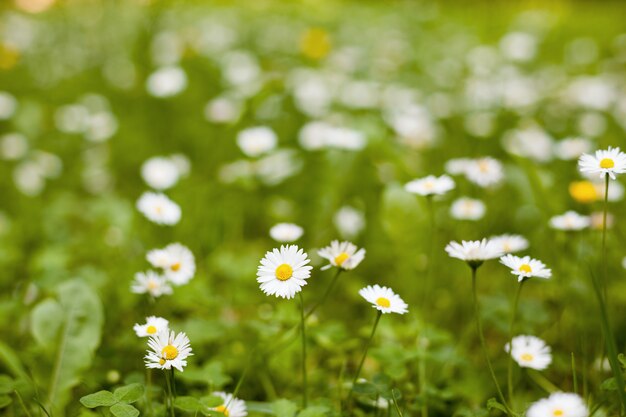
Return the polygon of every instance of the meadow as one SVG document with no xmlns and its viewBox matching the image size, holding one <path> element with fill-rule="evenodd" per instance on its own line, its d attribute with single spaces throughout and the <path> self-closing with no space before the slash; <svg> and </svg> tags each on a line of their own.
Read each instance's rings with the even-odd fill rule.
<svg viewBox="0 0 626 417">
<path fill-rule="evenodd" d="M 112 416 L 443 417 L 612 417 L 626 414 L 626 315 L 624 193 L 626 116 L 626 5 L 621 2 L 543 2 L 315 1 L 11 0 L 0 5 L 0 416 Z"/>
</svg>

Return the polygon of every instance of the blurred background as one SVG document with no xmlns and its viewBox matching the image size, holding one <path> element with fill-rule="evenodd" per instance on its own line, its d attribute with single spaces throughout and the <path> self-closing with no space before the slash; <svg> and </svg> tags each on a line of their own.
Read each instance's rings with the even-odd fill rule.
<svg viewBox="0 0 626 417">
<path fill-rule="evenodd" d="M 354 271 L 343 275 L 335 293 L 311 320 L 311 389 L 320 405 L 334 402 L 340 373 L 353 372 L 374 314 L 357 295 L 358 288 L 375 283 L 392 286 L 411 307 L 408 317 L 385 317 L 364 376 L 382 372 L 402 391 L 406 415 L 415 415 L 425 400 L 435 415 L 485 416 L 484 402 L 493 395 L 472 328 L 468 270 L 461 262 L 450 262 L 442 249 L 450 240 L 473 239 L 516 232 L 530 240 L 530 253 L 553 269 L 554 280 L 528 285 L 520 305 L 519 332 L 539 335 L 551 344 L 556 359 L 545 375 L 563 390 L 572 390 L 571 352 L 575 352 L 587 399 L 611 398 L 599 385 L 609 376 L 602 364 L 598 325 L 584 261 L 599 245 L 598 225 L 576 234 L 548 227 L 550 218 L 571 209 L 589 216 L 601 209 L 601 186 L 577 173 L 576 160 L 582 152 L 626 144 L 626 4 L 618 1 L 505 1 L 501 2 L 353 1 L 115 1 L 3 0 L 0 9 L 0 373 L 31 375 L 45 396 L 61 349 L 56 333 L 44 337 L 31 318 L 34 308 L 54 297 L 68 281 L 86 282 L 95 311 L 84 362 L 68 367 L 55 406 L 58 415 L 90 415 L 77 401 L 82 395 L 143 378 L 144 343 L 132 333 L 132 326 L 152 314 L 169 318 L 174 328 L 188 333 L 194 352 L 180 389 L 192 393 L 221 388 L 232 390 L 252 351 L 298 323 L 297 303 L 265 297 L 255 282 L 256 266 L 265 252 L 278 245 L 267 233 L 278 222 L 293 222 L 305 228 L 299 243 L 310 255 L 316 268 L 304 294 L 306 301 L 319 298 L 332 276 L 315 252 L 333 239 L 348 239 L 367 250 L 366 260 Z M 198 268 L 193 282 L 153 302 L 129 290 L 134 273 L 148 268 L 144 253 L 172 242 L 181 242 L 193 251 Z M 154 156 L 173 158 L 181 181 L 166 194 L 183 208 L 181 222 L 172 228 L 152 224 L 134 209 L 137 198 L 149 188 L 141 177 L 142 163 Z M 299 397 L 299 347 L 296 342 L 282 353 L 259 358 L 238 396 L 255 402 Z M 489 346 L 502 373 L 514 279 L 495 262 L 483 268 L 484 317 Z M 622 263 L 626 229 L 615 221 L 609 243 L 609 278 L 619 347 L 626 342 L 622 307 L 626 301 Z M 455 175 L 456 189 L 433 206 L 402 188 L 410 179 L 446 172 Z M 451 172 L 450 159 L 492 157 L 501 164 L 501 178 L 487 185 Z M 261 126 L 270 128 L 278 143 L 263 150 L 237 141 L 243 130 Z M 454 214 L 450 203 L 464 195 L 484 204 L 482 215 Z M 623 185 L 616 181 L 609 208 L 617 218 L 623 211 Z M 543 392 L 525 379 L 519 392 L 524 402 L 537 399 Z M 416 362 L 427 361 L 428 391 L 419 392 Z"/>
</svg>

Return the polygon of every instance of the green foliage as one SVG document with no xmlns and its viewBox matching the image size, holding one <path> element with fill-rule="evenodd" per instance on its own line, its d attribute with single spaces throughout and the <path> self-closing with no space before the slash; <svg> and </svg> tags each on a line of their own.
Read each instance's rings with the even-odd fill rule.
<svg viewBox="0 0 626 417">
<path fill-rule="evenodd" d="M 142 384 L 134 383 L 129 385 L 123 386 L 115 389 L 113 393 L 109 391 L 103 390 L 84 396 L 80 399 L 80 403 L 87 408 L 108 407 L 110 412 L 117 417 L 136 417 L 141 413 L 131 404 L 139 400 L 144 394 L 144 387 Z"/>
<path fill-rule="evenodd" d="M 70 390 L 79 383 L 82 372 L 90 367 L 95 349 L 99 346 L 103 322 L 103 313 L 100 299 L 91 287 L 79 280 L 73 280 L 61 284 L 57 290 L 58 298 L 45 300 L 38 304 L 33 310 L 31 318 L 31 333 L 43 352 L 47 352 L 52 361 L 53 367 L 49 378 L 48 403 L 56 413 L 61 413 L 70 398 Z"/>
</svg>

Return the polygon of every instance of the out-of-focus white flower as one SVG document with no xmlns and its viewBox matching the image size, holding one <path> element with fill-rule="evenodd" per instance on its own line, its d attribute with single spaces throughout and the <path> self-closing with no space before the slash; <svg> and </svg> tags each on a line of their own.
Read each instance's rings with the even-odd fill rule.
<svg viewBox="0 0 626 417">
<path fill-rule="evenodd" d="M 481 263 L 486 260 L 494 259 L 500 257 L 502 253 L 501 249 L 488 239 L 483 239 L 479 241 L 463 241 L 460 243 L 453 241 L 448 244 L 445 249 L 449 256 L 471 263 Z"/>
<path fill-rule="evenodd" d="M 278 142 L 278 139 L 275 133 L 271 128 L 263 126 L 248 128 L 239 132 L 236 139 L 239 147 L 243 153 L 250 157 L 257 157 L 263 154 L 267 153 L 275 148 Z"/>
<path fill-rule="evenodd" d="M 156 190 L 165 190 L 174 186 L 179 181 L 180 173 L 178 166 L 171 158 L 163 157 L 151 157 L 142 164 L 141 171 L 141 176 L 148 186 Z"/>
<path fill-rule="evenodd" d="M 183 69 L 179 67 L 171 66 L 173 67 L 163 67 L 158 69 L 149 76 L 146 82 L 147 91 L 154 97 L 163 98 L 171 97 L 177 95 L 185 89 L 187 85 L 187 76 Z"/>
<path fill-rule="evenodd" d="M 92 142 L 102 142 L 107 140 L 113 136 L 117 132 L 118 126 L 118 122 L 114 115 L 107 111 L 103 111 L 90 115 L 87 121 L 87 125 L 85 133 L 85 139 Z"/>
<path fill-rule="evenodd" d="M 493 244 L 500 249 L 502 253 L 511 253 L 521 251 L 526 249 L 529 247 L 529 243 L 527 239 L 522 236 L 518 235 L 514 235 L 502 234 L 504 235 L 495 236 L 489 239 Z"/>
<path fill-rule="evenodd" d="M 437 126 L 433 120 L 428 110 L 423 107 L 415 105 L 408 106 L 410 107 L 400 109 L 396 108 L 389 111 L 385 114 L 385 119 L 388 125 L 393 129 L 401 143 L 415 149 L 421 149 L 429 146 L 433 144 L 437 137 Z"/>
<path fill-rule="evenodd" d="M 204 108 L 204 115 L 207 120 L 214 123 L 232 123 L 239 119 L 242 109 L 241 103 L 236 99 L 226 96 L 221 96 L 209 101 Z"/>
<path fill-rule="evenodd" d="M 573 211 L 568 211 L 562 215 L 555 216 L 550 219 L 550 226 L 555 229 L 569 231 L 576 231 L 581 230 L 587 228 L 591 225 L 591 220 L 589 216 L 584 216 L 577 213 Z"/>
<path fill-rule="evenodd" d="M 526 412 L 526 417 L 553 417 L 557 416 L 562 417 L 589 417 L 589 412 L 583 399 L 576 394 L 572 393 L 567 393 L 557 392 L 552 394 L 547 398 L 542 399 L 532 404 Z"/>
<path fill-rule="evenodd" d="M 88 108 L 80 104 L 71 104 L 69 105 L 61 106 L 55 113 L 55 120 L 56 126 L 61 132 L 73 134 L 78 133 L 82 133 L 89 127 L 89 112 Z"/>
<path fill-rule="evenodd" d="M 580 114 L 577 121 L 577 125 L 579 133 L 584 136 L 595 137 L 600 136 L 604 134 L 607 128 L 607 121 L 604 115 L 597 112 L 587 112 Z"/>
<path fill-rule="evenodd" d="M 131 286 L 131 292 L 139 294 L 143 294 L 147 293 L 156 298 L 162 295 L 167 295 L 172 294 L 173 290 L 165 277 L 153 271 L 148 271 L 144 272 L 139 272 L 135 274 L 134 280 Z"/>
<path fill-rule="evenodd" d="M 147 260 L 155 267 L 162 268 L 167 279 L 173 284 L 178 286 L 187 284 L 194 276 L 196 269 L 194 254 L 185 246 L 179 243 L 173 243 L 162 249 L 155 249 L 150 251 L 146 256 Z"/>
<path fill-rule="evenodd" d="M 523 129 L 513 131 L 504 137 L 503 143 L 507 151 L 515 155 L 526 157 L 538 162 L 544 163 L 550 161 L 553 156 L 553 140 L 544 130 L 534 126 Z"/>
<path fill-rule="evenodd" d="M 278 223 L 271 228 L 269 232 L 271 238 L 279 242 L 288 243 L 293 242 L 297 240 L 302 236 L 304 232 L 303 228 L 295 224 L 291 223 Z"/>
<path fill-rule="evenodd" d="M 438 177 L 431 175 L 420 179 L 416 179 L 406 183 L 404 187 L 406 191 L 416 194 L 424 196 L 442 195 L 454 189 L 455 185 L 454 181 L 446 175 Z"/>
<path fill-rule="evenodd" d="M 480 200 L 465 197 L 461 197 L 453 202 L 450 208 L 450 215 L 454 218 L 460 220 L 478 220 L 482 218 L 486 211 L 486 205 Z"/>
<path fill-rule="evenodd" d="M 146 324 L 135 324 L 133 328 L 136 333 L 138 337 L 148 337 L 156 334 L 162 331 L 168 330 L 169 321 L 163 318 L 154 316 L 150 316 L 146 318 Z"/>
<path fill-rule="evenodd" d="M 534 336 L 521 335 L 513 338 L 511 344 L 507 343 L 505 346 L 505 351 L 510 354 L 520 367 L 530 368 L 538 370 L 543 370 L 547 368 L 552 361 L 551 349 L 543 340 Z M 547 416 L 548 417 L 552 417 L 555 415 Z"/>
<path fill-rule="evenodd" d="M 588 139 L 582 138 L 566 138 L 554 144 L 554 154 L 557 158 L 565 160 L 571 160 L 578 159 L 582 154 L 590 152 L 592 148 L 592 143 Z"/>
<path fill-rule="evenodd" d="M 310 122 L 303 126 L 299 133 L 299 141 L 302 147 L 308 150 L 316 150 L 326 148 L 333 148 L 357 151 L 365 147 L 366 143 L 366 139 L 361 132 L 349 128 L 339 127 L 320 121 Z"/>
<path fill-rule="evenodd" d="M 213 407 L 212 410 L 222 413 L 226 417 L 246 417 L 248 414 L 246 405 L 244 401 L 233 396 L 232 394 L 223 392 L 214 392 L 210 395 L 219 397 L 223 399 L 223 403 L 217 407 Z"/>
<path fill-rule="evenodd" d="M 362 231 L 365 226 L 365 219 L 362 212 L 350 206 L 342 206 L 335 214 L 333 218 L 334 223 L 341 236 L 347 238 L 352 238 L 358 235 Z"/>
<path fill-rule="evenodd" d="M 13 180 L 19 191 L 28 196 L 34 196 L 40 194 L 43 190 L 45 186 L 45 178 L 41 169 L 38 164 L 33 161 L 24 161 L 15 167 L 13 171 Z"/>
<path fill-rule="evenodd" d="M 137 202 L 137 208 L 146 218 L 155 223 L 163 225 L 174 225 L 178 223 L 181 217 L 181 210 L 178 205 L 163 194 L 149 192 L 145 192 L 139 199 Z"/>
<path fill-rule="evenodd" d="M 14 96 L 7 92 L 0 91 L 0 120 L 5 120 L 9 119 L 14 115 L 17 108 L 17 101 Z"/>
<path fill-rule="evenodd" d="M 451 159 L 446 162 L 445 166 L 445 170 L 448 174 L 453 175 L 458 175 L 465 174 L 473 162 L 473 160 L 468 158 L 454 158 L 456 159 Z"/>
<path fill-rule="evenodd" d="M 491 157 L 484 157 L 478 159 L 472 160 L 466 167 L 465 175 L 468 180 L 482 187 L 488 187 L 497 185 L 504 179 L 504 170 L 501 162 Z"/>
<path fill-rule="evenodd" d="M 481 137 L 488 137 L 492 135 L 495 129 L 496 116 L 491 112 L 485 111 L 469 113 L 465 118 L 464 123 L 465 128 L 468 133 L 474 136 Z"/>
<path fill-rule="evenodd" d="M 295 151 L 291 150 L 278 150 L 256 161 L 253 166 L 254 172 L 259 179 L 266 185 L 275 185 L 280 183 L 289 177 L 296 174 L 302 167 L 302 161 L 297 156 Z"/>
<path fill-rule="evenodd" d="M 532 60 L 535 56 L 537 51 L 537 38 L 531 34 L 523 32 L 512 32 L 505 35 L 500 42 L 500 49 L 503 55 L 511 60 L 524 62 Z"/>
<path fill-rule="evenodd" d="M 321 269 L 327 269 L 333 266 L 346 270 L 352 270 L 361 263 L 365 255 L 365 248 L 358 249 L 353 243 L 346 241 L 340 242 L 334 239 L 329 246 L 323 248 L 318 251 L 318 255 L 330 261 L 330 264 Z"/>
<path fill-rule="evenodd" d="M 0 154 L 3 159 L 10 160 L 15 160 L 20 159 L 24 157 L 28 151 L 29 146 L 27 138 L 23 135 L 19 133 L 8 133 L 0 137 Z"/>
<path fill-rule="evenodd" d="M 379 96 L 378 85 L 372 82 L 366 81 L 349 81 L 343 85 L 339 92 L 338 99 L 344 106 L 355 109 L 370 109 L 378 106 Z"/>
<path fill-rule="evenodd" d="M 585 108 L 602 111 L 606 110 L 612 105 L 616 98 L 616 89 L 612 82 L 599 76 L 583 76 L 574 79 L 565 90 L 565 98 L 574 104 Z"/>
</svg>

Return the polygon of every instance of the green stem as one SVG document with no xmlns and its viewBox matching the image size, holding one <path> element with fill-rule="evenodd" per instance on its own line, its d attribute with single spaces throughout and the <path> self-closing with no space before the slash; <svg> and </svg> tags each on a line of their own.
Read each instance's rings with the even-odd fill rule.
<svg viewBox="0 0 626 417">
<path fill-rule="evenodd" d="M 403 417 L 403 415 L 397 403 L 396 397 L 395 396 L 395 392 L 392 390 L 391 392 L 394 406 L 396 410 L 397 414 L 398 412 L 399 417 Z"/>
<path fill-rule="evenodd" d="M 225 408 L 228 409 L 228 407 L 231 401 L 236 397 L 247 374 L 247 373 L 251 366 L 254 358 L 254 349 L 251 354 L 250 360 L 248 360 L 248 362 L 238 381 L 232 394 L 231 400 L 227 403 L 225 404 Z"/>
<path fill-rule="evenodd" d="M 574 352 L 571 352 L 571 365 L 572 371 L 573 385 L 573 389 L 574 393 L 578 394 L 578 387 L 576 369 L 576 365 Z"/>
<path fill-rule="evenodd" d="M 532 380 L 540 387 L 550 394 L 556 392 L 561 390 L 556 386 L 544 376 L 540 373 L 529 368 L 527 373 Z"/>
<path fill-rule="evenodd" d="M 364 352 L 357 369 L 356 373 L 352 382 L 352 385 L 348 397 L 348 403 L 349 405 L 353 394 L 354 387 L 358 379 L 367 355 L 370 346 L 377 328 L 379 322 L 382 315 L 382 311 L 378 311 L 370 336 L 365 345 Z"/>
<path fill-rule="evenodd" d="M 306 313 L 305 318 L 308 318 L 315 312 L 318 307 L 325 303 L 325 302 L 329 296 L 337 281 L 339 276 L 343 270 L 343 269 L 339 267 L 338 266 L 337 271 L 328 287 L 327 288 L 324 294 L 318 303 L 317 303 Z"/>
<path fill-rule="evenodd" d="M 307 408 L 308 398 L 308 390 L 307 377 L 306 358 L 307 358 L 306 351 L 306 333 L 304 304 L 302 293 L 302 291 L 299 292 L 301 311 L 301 324 L 302 346 L 302 367 L 303 389 L 303 408 Z"/>
<path fill-rule="evenodd" d="M 509 331 L 509 353 L 507 375 L 507 379 L 508 399 L 510 404 L 513 405 L 513 366 L 512 345 L 514 334 L 514 326 L 516 318 L 522 287 L 526 279 L 524 277 L 519 284 L 517 288 L 513 303 Z"/>
<path fill-rule="evenodd" d="M 423 417 L 428 417 L 427 391 L 426 384 L 427 386 L 426 377 L 426 347 L 424 347 L 423 356 L 418 363 L 418 373 L 420 385 L 420 392 L 422 396 L 421 415 Z"/>
<path fill-rule="evenodd" d="M 151 396 L 152 386 L 152 369 L 147 368 L 146 371 L 146 383 L 147 387 L 146 392 L 146 399 L 148 412 L 148 416 L 153 414 L 152 407 L 152 400 Z"/>
<path fill-rule="evenodd" d="M 476 275 L 477 267 L 471 266 L 472 274 L 472 290 L 474 309 L 475 323 L 481 346 L 490 374 L 496 388 L 500 400 L 510 417 L 514 415 L 507 404 L 501 388 L 498 382 L 489 357 L 483 333 L 480 317 L 480 311 L 478 301 L 476 285 Z"/>
<path fill-rule="evenodd" d="M 603 274 L 601 286 L 602 290 L 602 294 L 606 303 L 607 297 L 607 287 L 606 283 L 607 279 L 607 262 L 606 245 L 607 225 L 608 203 L 609 179 L 609 175 L 605 173 L 605 189 L 604 202 L 603 217 L 602 240 L 602 249 L 601 256 L 603 268 Z"/>
<path fill-rule="evenodd" d="M 175 417 L 174 410 L 172 389 L 171 384 L 169 371 L 165 370 L 165 376 L 167 388 L 168 396 L 168 406 L 170 413 L 170 417 Z"/>
<path fill-rule="evenodd" d="M 32 417 L 31 413 L 30 413 L 25 404 L 22 397 L 17 390 L 14 390 L 15 393 L 17 397 L 22 408 L 28 417 Z"/>
</svg>

